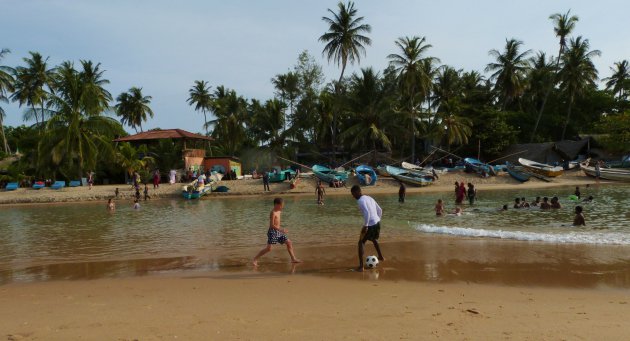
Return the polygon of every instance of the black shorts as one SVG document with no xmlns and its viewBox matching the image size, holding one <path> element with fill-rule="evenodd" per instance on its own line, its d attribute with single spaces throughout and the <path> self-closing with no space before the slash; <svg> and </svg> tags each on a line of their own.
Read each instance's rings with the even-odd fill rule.
<svg viewBox="0 0 630 341">
<path fill-rule="evenodd" d="M 367 230 L 363 236 L 361 240 L 363 242 L 370 240 L 370 241 L 374 241 L 379 239 L 380 233 L 380 222 L 368 227 Z"/>
</svg>

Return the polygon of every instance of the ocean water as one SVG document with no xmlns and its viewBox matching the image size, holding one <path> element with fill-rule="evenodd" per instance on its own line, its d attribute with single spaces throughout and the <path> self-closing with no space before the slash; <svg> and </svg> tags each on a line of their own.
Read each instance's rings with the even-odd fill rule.
<svg viewBox="0 0 630 341">
<path fill-rule="evenodd" d="M 266 243 L 266 233 L 273 196 L 260 198 L 231 198 L 188 201 L 177 199 L 142 202 L 141 210 L 133 210 L 131 201 L 120 201 L 115 212 L 108 212 L 103 203 L 57 204 L 0 207 L 0 283 L 22 280 L 33 280 L 55 278 L 74 278 L 74 273 L 80 270 L 82 278 L 103 274 L 128 272 L 142 274 L 148 266 L 146 260 L 150 259 L 152 268 L 179 268 L 194 267 L 194 260 L 212 255 L 216 259 L 248 260 L 255 251 Z M 385 211 L 381 236 L 382 242 L 405 242 L 441 236 L 470 239 L 517 240 L 557 244 L 630 245 L 629 185 L 607 185 L 581 189 L 583 197 L 594 195 L 593 203 L 583 204 L 587 227 L 571 227 L 575 202 L 568 199 L 575 189 L 566 187 L 540 190 L 521 190 L 486 191 L 478 189 L 478 202 L 472 207 L 464 205 L 465 215 L 436 217 L 433 208 L 438 198 L 444 199 L 447 211 L 454 210 L 454 195 L 450 193 L 408 194 L 406 203 L 399 205 L 397 195 L 374 195 Z M 362 221 L 356 202 L 350 195 L 326 197 L 325 206 L 317 206 L 314 193 L 312 197 L 285 197 L 286 204 L 283 216 L 283 226 L 289 229 L 289 237 L 300 247 L 329 247 L 355 245 Z M 511 204 L 515 197 L 527 197 L 530 202 L 537 196 L 559 196 L 564 208 L 557 210 L 545 211 L 529 209 L 498 211 L 503 204 Z"/>
</svg>

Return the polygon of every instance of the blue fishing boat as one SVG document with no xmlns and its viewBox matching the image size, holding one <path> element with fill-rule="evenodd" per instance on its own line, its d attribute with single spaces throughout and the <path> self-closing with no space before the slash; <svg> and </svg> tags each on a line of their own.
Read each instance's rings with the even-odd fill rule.
<svg viewBox="0 0 630 341">
<path fill-rule="evenodd" d="M 490 165 L 484 163 L 479 160 L 472 158 L 465 158 L 464 161 L 466 166 L 467 166 L 474 170 L 475 172 L 480 173 L 484 172 L 491 175 L 496 175 L 496 171 L 494 167 Z"/>
<path fill-rule="evenodd" d="M 276 171 L 268 172 L 269 182 L 274 183 L 279 183 L 289 179 L 289 174 L 291 178 L 295 178 L 296 172 L 292 169 L 288 168 L 284 170 L 278 169 L 274 170 Z"/>
<path fill-rule="evenodd" d="M 431 176 L 424 175 L 401 168 L 390 166 L 385 166 L 386 171 L 390 174 L 391 177 L 399 181 L 410 185 L 419 186 L 425 186 L 429 185 L 433 183 L 433 177 Z"/>
<path fill-rule="evenodd" d="M 376 184 L 377 179 L 377 175 L 373 168 L 369 166 L 365 165 L 359 165 L 359 166 L 355 168 L 356 175 L 359 180 L 360 184 L 366 186 L 371 186 Z"/>
<path fill-rule="evenodd" d="M 314 174 L 322 181 L 330 184 L 334 181 L 339 181 L 346 182 L 348 178 L 348 173 L 344 172 L 333 170 L 327 167 L 319 165 L 314 165 L 312 168 Z"/>
<path fill-rule="evenodd" d="M 511 176 L 518 181 L 523 182 L 529 181 L 531 177 L 530 173 L 525 172 L 520 169 L 516 168 L 513 164 L 506 163 L 505 169 L 508 173 Z"/>
</svg>

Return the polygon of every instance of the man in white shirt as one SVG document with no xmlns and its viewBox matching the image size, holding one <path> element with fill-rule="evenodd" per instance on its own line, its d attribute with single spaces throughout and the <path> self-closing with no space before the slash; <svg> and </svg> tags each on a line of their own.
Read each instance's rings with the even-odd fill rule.
<svg viewBox="0 0 630 341">
<path fill-rule="evenodd" d="M 364 220 L 363 226 L 361 230 L 360 237 L 358 244 L 359 268 L 358 266 L 357 271 L 363 271 L 364 267 L 364 247 L 365 241 L 371 240 L 378 254 L 378 258 L 380 261 L 384 261 L 378 242 L 380 231 L 380 222 L 382 215 L 382 209 L 371 196 L 362 195 L 360 187 L 355 185 L 351 189 L 352 196 L 357 200 L 359 208 L 363 214 Z"/>
</svg>

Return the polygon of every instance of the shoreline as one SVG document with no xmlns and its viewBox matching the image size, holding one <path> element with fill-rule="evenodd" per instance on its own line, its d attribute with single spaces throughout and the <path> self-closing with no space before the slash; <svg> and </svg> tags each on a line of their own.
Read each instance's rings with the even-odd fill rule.
<svg viewBox="0 0 630 341">
<path fill-rule="evenodd" d="M 540 189 L 573 186 L 585 186 L 596 185 L 595 180 L 585 175 L 580 171 L 575 171 L 556 178 L 551 182 L 545 182 L 535 179 L 525 183 L 518 182 L 506 174 L 484 179 L 475 174 L 457 173 L 449 173 L 441 176 L 437 183 L 424 187 L 415 187 L 407 186 L 407 194 L 452 192 L 452 183 L 459 181 L 471 182 L 477 187 L 478 191 L 490 191 L 528 189 Z M 49 188 L 38 190 L 23 188 L 9 192 L 4 191 L 0 192 L 0 205 L 18 205 L 89 202 L 103 202 L 114 197 L 115 188 L 120 188 L 120 197 L 114 200 L 133 200 L 134 192 L 129 185 L 123 184 L 116 185 L 102 185 L 94 186 L 92 191 L 85 187 L 66 188 L 59 190 L 53 190 Z M 211 193 L 200 200 L 213 200 L 229 198 L 258 197 L 264 197 L 277 195 L 294 197 L 299 196 L 315 196 L 314 191 L 316 180 L 312 178 L 303 178 L 295 189 L 291 190 L 288 183 L 271 183 L 271 192 L 263 192 L 261 180 L 247 180 L 223 181 L 219 183 L 230 188 L 230 193 Z M 159 188 L 154 190 L 149 184 L 149 194 L 152 199 L 168 199 L 181 198 L 181 189 L 184 184 L 161 184 Z M 365 194 L 398 194 L 398 183 L 390 178 L 380 178 L 376 186 L 362 187 Z M 356 179 L 351 179 L 345 188 L 326 188 L 326 195 L 347 195 L 350 187 L 354 184 L 358 184 Z M 601 185 L 615 184 L 617 182 L 605 181 L 599 181 Z"/>
</svg>

